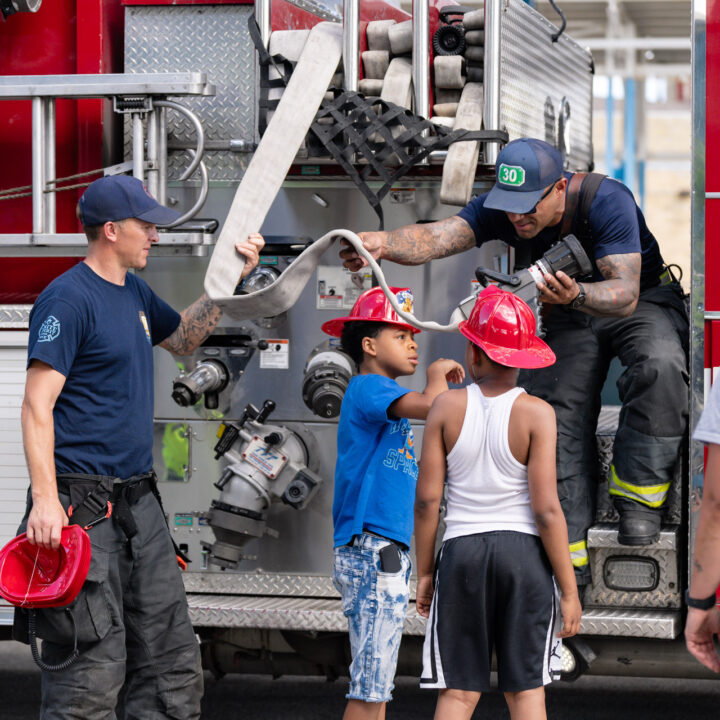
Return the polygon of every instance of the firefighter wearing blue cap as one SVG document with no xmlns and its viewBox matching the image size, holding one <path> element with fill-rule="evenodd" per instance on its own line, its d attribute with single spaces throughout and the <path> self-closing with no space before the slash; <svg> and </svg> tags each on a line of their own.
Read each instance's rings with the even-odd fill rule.
<svg viewBox="0 0 720 720">
<path fill-rule="evenodd" d="M 521 385 L 554 406 L 558 424 L 558 491 L 568 523 L 571 554 L 579 586 L 591 582 L 587 548 L 587 530 L 594 519 L 598 469 L 595 433 L 603 386 L 612 357 L 618 357 L 624 368 L 617 384 L 622 405 L 610 472 L 609 490 L 620 516 L 619 542 L 629 545 L 647 545 L 658 539 L 662 513 L 687 422 L 687 317 L 681 287 L 664 264 L 659 247 L 630 191 L 621 183 L 603 176 L 566 172 L 560 151 L 544 141 L 525 137 L 511 142 L 498 154 L 495 185 L 489 192 L 477 196 L 455 216 L 432 223 L 411 225 L 388 232 L 361 232 L 364 245 L 375 257 L 406 264 L 419 264 L 465 251 L 497 238 L 515 248 L 516 267 L 527 267 L 561 237 L 572 232 L 580 239 L 593 263 L 593 275 L 578 282 L 560 271 L 539 284 L 540 298 L 546 308 L 546 340 L 558 358 L 553 367 L 522 373 Z M 349 269 L 358 270 L 365 262 L 349 247 L 340 253 Z"/>
<path fill-rule="evenodd" d="M 153 345 L 181 355 L 192 353 L 214 329 L 222 313 L 205 294 L 179 314 L 157 296 L 143 280 L 128 270 L 145 268 L 152 245 L 160 240 L 156 226 L 171 224 L 180 214 L 159 204 L 136 178 L 110 175 L 91 183 L 79 201 L 78 216 L 89 242 L 86 258 L 52 282 L 39 296 L 30 315 L 27 380 L 22 410 L 23 440 L 32 484 L 27 510 L 19 531 L 27 531 L 27 542 L 48 549 L 59 547 L 62 528 L 72 522 L 87 529 L 93 552 L 85 584 L 73 606 L 74 628 L 62 608 L 35 609 L 36 633 L 42 641 L 42 660 L 46 666 L 57 665 L 73 648 L 76 628 L 80 654 L 75 663 L 54 672 L 42 671 L 42 719 L 84 718 L 88 720 L 113 717 L 121 688 L 125 685 L 125 716 L 145 718 L 198 718 L 203 687 L 199 648 L 190 620 L 176 554 L 159 500 L 152 464 L 153 428 Z M 244 276 L 257 265 L 264 241 L 258 234 L 239 240 L 236 249 L 246 258 Z M 25 611 L 17 610 L 15 638 L 28 641 Z"/>
</svg>

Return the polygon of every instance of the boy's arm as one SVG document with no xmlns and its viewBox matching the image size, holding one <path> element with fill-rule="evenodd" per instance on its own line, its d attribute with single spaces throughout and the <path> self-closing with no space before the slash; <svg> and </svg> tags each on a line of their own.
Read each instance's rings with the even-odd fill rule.
<svg viewBox="0 0 720 720">
<path fill-rule="evenodd" d="M 405 394 L 392 403 L 388 410 L 388 414 L 398 418 L 423 419 L 427 417 L 434 400 L 440 393 L 448 390 L 448 382 L 461 383 L 465 376 L 464 370 L 460 364 L 453 360 L 441 358 L 432 363 L 427 370 L 427 383 L 425 388 L 422 392 L 412 391 Z"/>
<path fill-rule="evenodd" d="M 575 634 L 580 630 L 581 609 L 575 577 L 569 551 L 567 526 L 557 493 L 556 468 L 556 420 L 552 407 L 542 400 L 526 396 L 526 408 L 530 434 L 530 442 L 528 458 L 528 480 L 531 506 L 538 531 L 560 589 L 563 620 L 563 628 L 558 636 L 567 637 Z"/>
<path fill-rule="evenodd" d="M 440 397 L 433 405 L 426 422 L 423 438 L 415 505 L 415 540 L 418 581 L 416 596 L 417 612 L 428 618 L 433 594 L 434 549 L 439 522 L 439 512 L 446 473 L 446 456 L 442 433 L 444 409 L 444 398 Z"/>
</svg>

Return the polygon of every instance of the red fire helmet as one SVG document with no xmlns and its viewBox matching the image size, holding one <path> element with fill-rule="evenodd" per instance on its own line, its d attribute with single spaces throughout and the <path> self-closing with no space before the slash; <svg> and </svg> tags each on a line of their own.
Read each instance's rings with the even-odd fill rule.
<svg viewBox="0 0 720 720">
<path fill-rule="evenodd" d="M 459 330 L 469 340 L 483 349 L 490 359 L 505 366 L 529 369 L 546 367 L 552 365 L 556 359 L 555 355 L 546 343 L 536 336 L 536 322 L 532 311 L 526 302 L 512 293 L 490 285 L 479 294 L 468 320 L 460 323 Z"/>
<path fill-rule="evenodd" d="M 91 555 L 91 546 L 89 536 L 79 525 L 70 525 L 62 528 L 60 547 L 56 550 L 43 548 L 39 545 L 30 544 L 25 533 L 13 539 L 0 550 L 0 595 L 13 605 L 28 608 L 57 607 L 68 605 L 76 598 L 87 576 Z"/>
<path fill-rule="evenodd" d="M 346 322 L 353 321 L 361 321 L 380 322 L 405 328 L 417 334 L 422 331 L 405 322 L 400 319 L 380 287 L 373 287 L 363 292 L 358 298 L 350 312 L 349 316 L 338 318 L 328 321 L 322 325 L 322 331 L 331 336 L 340 337 Z M 407 312 L 413 312 L 413 297 L 409 288 L 390 287 L 402 309 Z"/>
</svg>

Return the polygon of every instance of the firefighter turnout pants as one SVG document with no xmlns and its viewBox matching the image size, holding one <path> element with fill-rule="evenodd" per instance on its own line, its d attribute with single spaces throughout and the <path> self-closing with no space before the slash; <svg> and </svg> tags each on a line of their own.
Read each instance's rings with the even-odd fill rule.
<svg viewBox="0 0 720 720">
<path fill-rule="evenodd" d="M 673 283 L 641 292 L 636 311 L 628 318 L 597 318 L 562 307 L 554 307 L 545 324 L 547 332 L 545 339 L 556 354 L 557 362 L 548 368 L 521 372 L 520 383 L 528 392 L 547 400 L 555 408 L 558 430 L 557 458 L 558 492 L 567 522 L 571 555 L 579 585 L 591 582 L 587 548 L 587 532 L 595 517 L 599 465 L 597 452 L 596 431 L 601 402 L 601 392 L 612 359 L 617 355 L 624 369 L 617 384 L 622 407 L 614 444 L 609 486 L 611 496 L 630 500 L 660 512 L 670 486 L 687 422 L 688 382 L 686 347 L 687 317 L 680 287 Z"/>
<path fill-rule="evenodd" d="M 141 720 L 184 720 L 199 717 L 203 686 L 199 646 L 189 619 L 187 600 L 175 552 L 160 504 L 151 492 L 146 492 L 128 507 L 138 531 L 129 539 L 117 520 L 116 513 L 88 529 L 92 550 L 91 563 L 86 582 L 72 608 L 77 627 L 80 653 L 78 660 L 64 671 L 42 673 L 42 720 L 107 720 L 114 717 L 119 694 L 124 685 L 124 718 Z M 73 629 L 63 608 L 37 609 L 37 635 L 42 641 L 41 658 L 47 664 L 57 664 L 69 656 L 73 648 Z M 67 511 L 71 497 L 61 491 L 60 499 Z M 30 500 L 20 531 L 24 531 L 31 505 Z M 21 639 L 16 615 L 15 638 Z"/>
</svg>

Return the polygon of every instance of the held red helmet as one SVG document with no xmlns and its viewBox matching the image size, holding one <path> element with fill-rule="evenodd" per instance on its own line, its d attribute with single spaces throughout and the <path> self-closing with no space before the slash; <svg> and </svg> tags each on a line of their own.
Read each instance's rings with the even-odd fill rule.
<svg viewBox="0 0 720 720">
<path fill-rule="evenodd" d="M 491 360 L 510 367 L 529 369 L 546 367 L 552 365 L 556 359 L 555 355 L 546 343 L 536 336 L 536 323 L 532 310 L 522 299 L 511 293 L 490 284 L 479 294 L 469 318 L 459 324 L 459 331 L 472 342 L 482 348 Z"/>
<path fill-rule="evenodd" d="M 13 539 L 0 550 L 0 595 L 13 605 L 26 608 L 61 607 L 71 604 L 77 596 L 87 576 L 91 555 L 91 546 L 89 536 L 78 524 L 62 527 L 60 545 L 57 551 L 30 544 L 25 533 Z"/>
<path fill-rule="evenodd" d="M 380 287 L 373 287 L 363 292 L 358 298 L 350 312 L 349 316 L 328 321 L 322 325 L 322 331 L 331 336 L 340 337 L 346 322 L 357 321 L 380 322 L 401 327 L 416 333 L 422 332 L 400 319 Z M 409 288 L 390 287 L 402 309 L 407 312 L 413 312 L 413 297 Z"/>
</svg>

